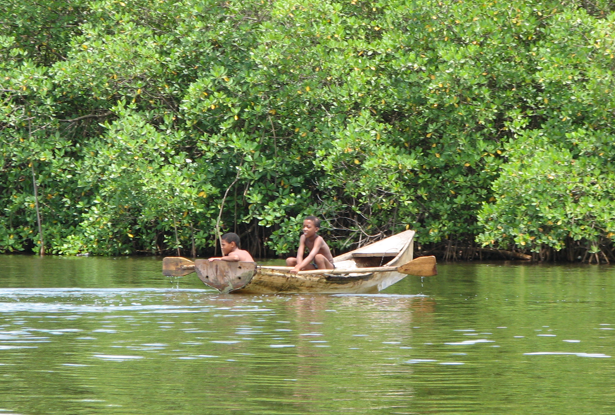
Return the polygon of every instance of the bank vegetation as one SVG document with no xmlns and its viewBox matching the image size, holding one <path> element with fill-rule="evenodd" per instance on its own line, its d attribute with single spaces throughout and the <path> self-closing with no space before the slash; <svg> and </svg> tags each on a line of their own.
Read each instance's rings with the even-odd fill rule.
<svg viewBox="0 0 615 415">
<path fill-rule="evenodd" d="M 217 232 L 235 231 L 255 257 L 272 257 L 295 251 L 303 216 L 314 213 L 324 220 L 321 232 L 337 252 L 409 228 L 416 230 L 420 249 L 447 259 L 528 258 L 539 260 L 602 262 L 614 261 L 615 211 L 615 4 L 611 1 L 363 0 L 224 0 L 62 0 L 34 1 L 0 0 L 0 251 L 109 255 L 152 254 L 213 255 Z"/>
</svg>

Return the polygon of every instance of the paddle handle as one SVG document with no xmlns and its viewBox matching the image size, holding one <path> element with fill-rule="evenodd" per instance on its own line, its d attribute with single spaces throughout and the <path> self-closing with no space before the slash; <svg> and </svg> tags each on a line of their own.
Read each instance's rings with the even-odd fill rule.
<svg viewBox="0 0 615 415">
<path fill-rule="evenodd" d="M 295 275 L 319 275 L 326 274 L 331 275 L 356 274 L 378 272 L 398 272 L 404 274 L 418 276 L 432 276 L 437 275 L 436 260 L 434 256 L 425 256 L 416 258 L 398 267 L 393 266 L 385 267 L 369 267 L 349 269 L 321 269 L 300 271 Z M 261 266 L 260 270 L 287 272 L 292 269 L 291 267 L 275 266 Z"/>
<path fill-rule="evenodd" d="M 299 275 L 326 274 L 332 274 L 334 275 L 354 273 L 367 273 L 378 272 L 397 271 L 399 267 L 363 267 L 365 268 L 343 269 L 321 269 L 301 271 L 298 272 Z"/>
</svg>

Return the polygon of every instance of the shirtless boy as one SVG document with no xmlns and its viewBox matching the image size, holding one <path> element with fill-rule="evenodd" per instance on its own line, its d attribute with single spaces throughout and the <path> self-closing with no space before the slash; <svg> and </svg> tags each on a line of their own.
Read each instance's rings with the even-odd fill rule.
<svg viewBox="0 0 615 415">
<path fill-rule="evenodd" d="M 313 216 L 307 216 L 303 223 L 303 233 L 300 238 L 298 251 L 296 257 L 290 257 L 286 259 L 287 266 L 293 267 L 290 273 L 296 273 L 302 270 L 327 269 L 334 269 L 333 258 L 329 248 L 327 244 L 321 236 L 317 235 L 320 225 L 320 220 Z M 306 248 L 309 253 L 305 258 L 303 258 Z"/>
<path fill-rule="evenodd" d="M 254 262 L 254 260 L 248 251 L 239 249 L 240 239 L 238 235 L 234 233 L 225 233 L 221 238 L 221 247 L 223 255 L 222 257 L 217 257 L 209 258 L 209 261 L 221 260 L 226 261 L 234 262 L 235 261 L 250 262 Z"/>
</svg>

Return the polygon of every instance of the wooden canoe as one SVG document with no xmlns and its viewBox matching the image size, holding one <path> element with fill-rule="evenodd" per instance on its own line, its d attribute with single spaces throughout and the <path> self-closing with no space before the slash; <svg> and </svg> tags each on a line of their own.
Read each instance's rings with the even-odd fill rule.
<svg viewBox="0 0 615 415">
<path fill-rule="evenodd" d="M 183 276 L 195 271 L 203 283 L 223 293 L 245 293 L 256 294 L 279 293 L 321 293 L 325 294 L 344 293 L 377 293 L 409 275 L 426 276 L 437 275 L 435 257 L 421 257 L 413 260 L 414 231 L 409 230 L 333 258 L 335 270 L 321 270 L 301 271 L 296 274 L 290 274 L 290 267 L 274 266 L 261 266 L 253 262 L 232 262 L 198 259 L 193 262 L 182 257 L 168 257 L 163 259 L 163 274 L 169 276 Z"/>
</svg>

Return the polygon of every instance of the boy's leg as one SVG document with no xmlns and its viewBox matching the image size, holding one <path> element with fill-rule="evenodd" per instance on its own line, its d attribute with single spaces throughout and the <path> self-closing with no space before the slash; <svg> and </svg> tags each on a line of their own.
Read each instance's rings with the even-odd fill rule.
<svg viewBox="0 0 615 415">
<path fill-rule="evenodd" d="M 286 259 L 286 262 L 287 266 L 291 267 L 295 267 L 297 264 L 298 263 L 296 258 L 294 257 L 290 257 Z M 316 269 L 312 263 L 310 263 L 303 267 L 301 270 L 312 270 Z"/>
<path fill-rule="evenodd" d="M 314 259 L 314 263 L 315 262 L 318 269 L 334 269 L 334 265 L 330 263 L 328 259 L 321 254 L 317 254 Z"/>
</svg>

